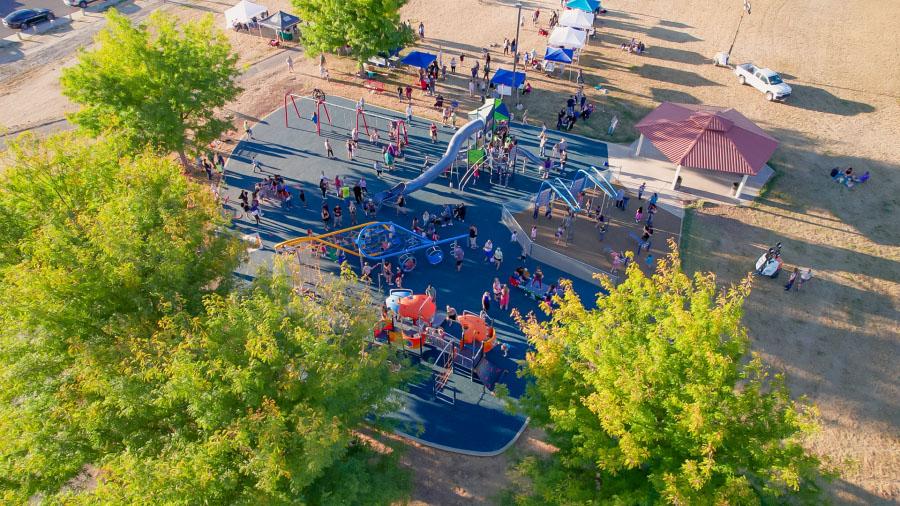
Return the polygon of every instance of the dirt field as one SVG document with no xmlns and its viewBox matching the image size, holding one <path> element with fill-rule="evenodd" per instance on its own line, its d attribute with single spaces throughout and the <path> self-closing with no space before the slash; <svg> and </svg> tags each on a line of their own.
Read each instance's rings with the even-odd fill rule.
<svg viewBox="0 0 900 506">
<path fill-rule="evenodd" d="M 814 451 L 849 464 L 832 489 L 838 502 L 864 504 L 900 501 L 900 392 L 897 363 L 900 356 L 900 228 L 897 224 L 900 118 L 900 2 L 877 0 L 754 0 L 752 14 L 743 18 L 732 56 L 735 62 L 753 61 L 781 72 L 795 92 L 786 104 L 768 104 L 757 90 L 738 86 L 734 74 L 709 64 L 713 53 L 729 48 L 741 15 L 740 3 L 705 0 L 608 0 L 598 36 L 583 55 L 589 98 L 599 106 L 594 118 L 575 129 L 604 139 L 610 117 L 619 116 L 620 125 L 611 141 L 633 140 L 632 124 L 662 100 L 735 107 L 783 143 L 771 162 L 778 172 L 770 191 L 749 208 L 705 207 L 688 214 L 683 236 L 687 270 L 715 271 L 724 283 L 744 277 L 763 248 L 782 240 L 786 266 L 812 267 L 816 278 L 800 292 L 783 292 L 783 280 L 758 280 L 745 310 L 754 348 L 776 369 L 785 371 L 795 394 L 809 396 L 821 409 L 823 429 L 809 444 Z M 313 61 L 294 51 L 295 73 L 288 73 L 285 58 L 262 41 L 243 34 L 228 33 L 249 70 L 242 82 L 246 92 L 228 111 L 237 118 L 257 118 L 279 106 L 285 91 L 308 92 L 314 85 L 331 94 L 357 98 L 362 91 L 352 63 L 329 57 L 332 82 L 322 83 Z M 412 445 L 404 460 L 416 473 L 414 504 L 487 504 L 509 483 L 503 469 L 521 452 L 540 444 L 530 430 L 509 454 L 489 459 L 458 456 Z M 426 24 L 425 48 L 474 55 L 515 35 L 515 11 L 510 0 L 409 0 L 402 18 Z M 12 128 L 57 119 L 71 106 L 60 96 L 54 77 L 63 61 L 21 80 L 0 84 L 0 122 Z M 555 123 L 555 113 L 574 86 L 565 80 L 530 75 L 536 93 L 524 101 L 530 122 Z M 558 2 L 525 0 L 520 48 L 542 54 L 545 42 L 531 23 L 531 10 L 540 5 L 543 22 Z M 872 181 L 851 190 L 829 182 L 827 171 L 837 165 L 872 171 Z M 365 94 L 369 102 L 399 109 L 391 90 L 410 81 L 409 74 L 394 73 L 379 77 L 388 83 L 386 95 Z M 445 96 L 460 97 L 464 109 L 476 104 L 466 96 L 467 79 L 453 76 L 438 88 Z M 195 1 L 195 8 L 164 7 L 184 17 L 225 10 L 226 3 Z M 622 52 L 617 45 L 634 37 L 646 43 L 650 53 L 642 57 Z M 415 114 L 437 116 L 418 93 L 414 96 Z M 271 9 L 288 8 L 288 0 L 264 1 Z M 606 95 L 591 88 L 598 83 L 611 91 Z M 495 45 L 494 61 L 507 61 Z"/>
</svg>

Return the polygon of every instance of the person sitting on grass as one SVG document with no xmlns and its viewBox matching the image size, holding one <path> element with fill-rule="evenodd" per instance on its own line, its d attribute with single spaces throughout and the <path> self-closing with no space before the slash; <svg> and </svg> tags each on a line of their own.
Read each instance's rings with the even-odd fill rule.
<svg viewBox="0 0 900 506">
<path fill-rule="evenodd" d="M 522 94 L 525 95 L 529 95 L 532 91 L 532 85 L 527 80 L 524 84 L 524 88 Z"/>
<path fill-rule="evenodd" d="M 588 103 L 584 109 L 582 110 L 581 115 L 582 119 L 587 120 L 589 119 L 594 110 L 594 106 L 592 103 Z"/>
</svg>

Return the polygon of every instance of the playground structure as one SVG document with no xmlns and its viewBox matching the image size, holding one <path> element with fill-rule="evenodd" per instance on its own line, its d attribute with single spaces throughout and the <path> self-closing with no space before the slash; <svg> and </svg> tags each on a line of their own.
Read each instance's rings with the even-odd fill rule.
<svg viewBox="0 0 900 506">
<path fill-rule="evenodd" d="M 480 315 L 467 311 L 461 315 L 453 316 L 437 311 L 435 303 L 429 295 L 417 294 L 407 289 L 392 289 L 385 301 L 381 319 L 373 329 L 373 343 L 400 346 L 406 352 L 433 363 L 433 392 L 436 399 L 451 404 L 455 404 L 455 396 L 445 392 L 455 373 L 492 391 L 503 370 L 493 364 L 487 354 L 498 345 L 492 320 L 484 314 Z"/>
<path fill-rule="evenodd" d="M 615 188 L 597 167 L 592 166 L 588 169 L 579 169 L 571 180 L 563 180 L 559 177 L 543 180 L 533 200 L 535 207 L 546 206 L 557 200 L 561 200 L 570 210 L 577 213 L 583 211 L 582 204 L 576 196 L 582 192 L 586 192 L 592 189 L 598 189 L 603 199 L 600 208 L 602 212 L 610 200 L 614 200 L 617 192 Z"/>
<path fill-rule="evenodd" d="M 397 258 L 399 268 L 406 273 L 413 271 L 417 266 L 416 253 L 425 249 L 425 257 L 429 265 L 435 266 L 441 263 L 445 257 L 441 244 L 454 243 L 465 238 L 465 234 L 457 235 L 435 241 L 390 222 L 369 222 L 322 234 L 313 234 L 281 242 L 273 246 L 277 253 L 296 253 L 299 265 L 306 265 L 313 259 L 318 270 L 318 259 L 330 260 L 339 264 L 349 260 L 348 255 L 359 259 L 364 282 L 375 282 L 380 290 L 382 276 L 371 277 L 371 272 L 365 272 L 366 260 L 373 260 L 379 262 L 370 269 L 382 268 L 389 259 Z M 436 219 L 443 219 L 438 215 Z"/>
<path fill-rule="evenodd" d="M 478 118 L 470 121 L 458 129 L 449 142 L 444 155 L 436 162 L 425 170 L 416 178 L 398 184 L 392 188 L 381 192 L 374 197 L 375 203 L 379 205 L 384 202 L 396 199 L 403 195 L 408 195 L 424 187 L 446 171 L 456 162 L 459 152 L 463 150 L 466 143 L 471 136 L 479 136 L 483 133 L 485 124 L 482 119 Z"/>
<path fill-rule="evenodd" d="M 387 132 L 389 136 L 389 145 L 393 146 L 396 153 L 402 153 L 404 146 L 409 144 L 407 123 L 402 119 L 391 118 L 374 112 L 367 112 L 361 103 L 352 108 L 335 103 L 328 102 L 321 91 L 315 90 L 312 96 L 299 95 L 288 92 L 284 97 L 284 115 L 285 127 L 289 127 L 289 100 L 298 119 L 312 121 L 315 126 L 317 135 L 322 136 L 321 127 L 323 114 L 332 128 L 346 129 L 348 133 L 354 130 L 358 133 L 364 132 L 368 137 L 375 132 Z M 332 115 L 329 108 L 335 112 L 335 120 L 332 122 Z M 302 112 L 307 111 L 307 105 L 310 111 L 306 117 Z M 370 129 L 369 119 L 374 120 Z"/>
</svg>

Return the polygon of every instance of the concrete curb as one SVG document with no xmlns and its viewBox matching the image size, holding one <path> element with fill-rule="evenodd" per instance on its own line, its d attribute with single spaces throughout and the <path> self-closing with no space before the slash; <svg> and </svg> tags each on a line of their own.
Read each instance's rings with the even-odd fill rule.
<svg viewBox="0 0 900 506">
<path fill-rule="evenodd" d="M 521 427 L 511 440 L 498 450 L 485 452 L 461 449 L 427 441 L 414 436 L 400 430 L 395 430 L 394 433 L 424 446 L 445 451 L 464 455 L 480 457 L 493 457 L 501 454 L 508 450 L 518 440 L 530 423 L 530 416 L 523 423 Z"/>
</svg>

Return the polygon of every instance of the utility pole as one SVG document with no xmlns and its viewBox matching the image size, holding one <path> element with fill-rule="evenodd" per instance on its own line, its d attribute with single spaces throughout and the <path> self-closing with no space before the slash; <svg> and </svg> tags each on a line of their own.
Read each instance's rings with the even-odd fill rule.
<svg viewBox="0 0 900 506">
<path fill-rule="evenodd" d="M 743 18 L 745 13 L 750 16 L 751 10 L 751 5 L 750 0 L 744 0 L 743 4 L 743 8 L 732 42 L 727 54 L 731 55 L 734 46 L 736 41 Z"/>
<path fill-rule="evenodd" d="M 519 31 L 521 24 L 521 18 L 522 4 L 521 2 L 517 2 L 516 6 L 518 10 L 516 28 L 516 35 L 515 39 L 516 44 L 516 48 L 513 55 L 514 60 L 513 69 L 513 75 L 512 84 L 515 89 L 516 99 L 516 106 L 518 109 L 520 105 L 519 98 L 519 87 L 515 86 L 516 80 L 516 73 L 518 58 L 517 56 L 520 48 Z"/>
</svg>

